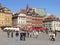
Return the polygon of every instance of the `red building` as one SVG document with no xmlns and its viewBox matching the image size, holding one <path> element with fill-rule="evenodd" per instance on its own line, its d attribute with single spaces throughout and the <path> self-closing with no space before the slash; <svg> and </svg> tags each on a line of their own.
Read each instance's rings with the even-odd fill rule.
<svg viewBox="0 0 60 45">
<path fill-rule="evenodd" d="M 27 5 L 26 9 L 22 9 L 19 13 L 23 13 L 26 14 L 26 24 L 25 28 L 36 27 L 41 27 L 43 23 L 43 21 L 45 17 L 46 16 L 41 16 L 35 12 L 36 11 L 32 8 L 31 8 Z"/>
<path fill-rule="evenodd" d="M 34 27 L 38 27 L 42 26 L 43 22 L 45 16 L 41 16 L 35 15 L 36 16 L 32 16 L 32 26 Z"/>
</svg>

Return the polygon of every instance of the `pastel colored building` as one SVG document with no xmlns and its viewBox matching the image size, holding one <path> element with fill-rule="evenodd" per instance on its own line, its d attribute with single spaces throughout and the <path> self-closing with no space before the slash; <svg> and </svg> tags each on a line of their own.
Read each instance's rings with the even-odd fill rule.
<svg viewBox="0 0 60 45">
<path fill-rule="evenodd" d="M 7 9 L 9 8 L 4 7 L 3 8 L 1 4 L 0 7 L 0 28 L 3 29 L 5 27 L 11 27 L 12 25 L 12 15 L 13 15 L 11 11 L 12 10 Z"/>
<path fill-rule="evenodd" d="M 55 15 L 49 15 L 51 16 L 47 16 L 49 17 L 44 20 L 44 22 L 43 20 L 44 24 L 43 23 L 44 27 L 48 29 L 49 30 L 51 30 L 56 31 L 54 30 L 60 31 L 60 19 L 54 16 Z"/>
</svg>

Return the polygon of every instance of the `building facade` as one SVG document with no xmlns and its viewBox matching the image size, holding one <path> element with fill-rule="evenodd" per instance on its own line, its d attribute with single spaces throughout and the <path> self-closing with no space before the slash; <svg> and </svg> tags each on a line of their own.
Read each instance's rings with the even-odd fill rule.
<svg viewBox="0 0 60 45">
<path fill-rule="evenodd" d="M 27 8 L 26 9 L 22 9 L 20 12 L 16 13 L 13 17 L 13 23 L 14 21 L 15 25 L 19 25 L 20 26 L 18 27 L 23 27 L 24 25 L 25 28 L 36 27 L 40 27 L 42 24 L 45 17 L 45 15 L 41 16 L 37 13 L 35 11 L 32 7 L 31 9 L 27 4 Z M 14 18 L 15 17 L 17 18 Z M 15 23 L 15 21 L 16 21 L 16 22 Z M 19 24 L 19 23 L 20 23 L 21 24 Z"/>
<path fill-rule="evenodd" d="M 18 27 L 23 28 L 26 24 L 26 15 L 23 13 L 20 13 L 13 15 L 13 27 Z"/>
<path fill-rule="evenodd" d="M 35 15 L 36 16 L 32 16 L 32 26 L 35 27 L 42 27 L 43 21 L 45 16 L 41 16 Z"/>
<path fill-rule="evenodd" d="M 44 27 L 48 29 L 49 30 L 51 30 L 56 31 L 54 30 L 60 31 L 60 19 L 52 15 L 51 15 L 43 21 L 44 23 Z"/>
<path fill-rule="evenodd" d="M 2 28 L 7 27 L 11 27 L 12 25 L 12 13 L 8 8 L 4 7 L 3 8 L 0 4 L 0 28 L 4 29 Z"/>
<path fill-rule="evenodd" d="M 26 19 L 26 27 L 29 27 L 27 28 L 32 27 L 32 16 L 28 16 L 27 14 Z"/>
</svg>

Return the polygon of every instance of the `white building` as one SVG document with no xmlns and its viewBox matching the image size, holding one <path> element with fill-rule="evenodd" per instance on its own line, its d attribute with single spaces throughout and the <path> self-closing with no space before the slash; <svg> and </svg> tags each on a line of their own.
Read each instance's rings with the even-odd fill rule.
<svg viewBox="0 0 60 45">
<path fill-rule="evenodd" d="M 43 21 L 44 23 L 43 24 L 45 28 L 47 28 L 49 30 L 53 30 L 54 31 L 55 30 L 60 31 L 60 19 L 58 18 L 47 18 Z"/>
<path fill-rule="evenodd" d="M 18 23 L 20 27 L 24 27 L 26 24 L 26 14 L 21 13 L 21 14 L 18 15 Z"/>
<path fill-rule="evenodd" d="M 15 27 L 19 27 L 23 28 L 26 24 L 26 14 L 22 13 L 16 13 L 13 17 L 13 26 Z"/>
</svg>

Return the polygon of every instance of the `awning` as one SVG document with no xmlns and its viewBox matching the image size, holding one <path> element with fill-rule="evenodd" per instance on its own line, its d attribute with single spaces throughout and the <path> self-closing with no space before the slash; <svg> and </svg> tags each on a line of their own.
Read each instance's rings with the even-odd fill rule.
<svg viewBox="0 0 60 45">
<path fill-rule="evenodd" d="M 46 30 L 46 28 L 39 28 L 39 30 Z"/>
<path fill-rule="evenodd" d="M 23 29 L 26 30 L 30 30 L 28 31 L 37 30 L 46 30 L 46 28 L 42 28 L 44 27 L 40 28 L 31 27 L 27 28 L 29 27 Z"/>
</svg>

